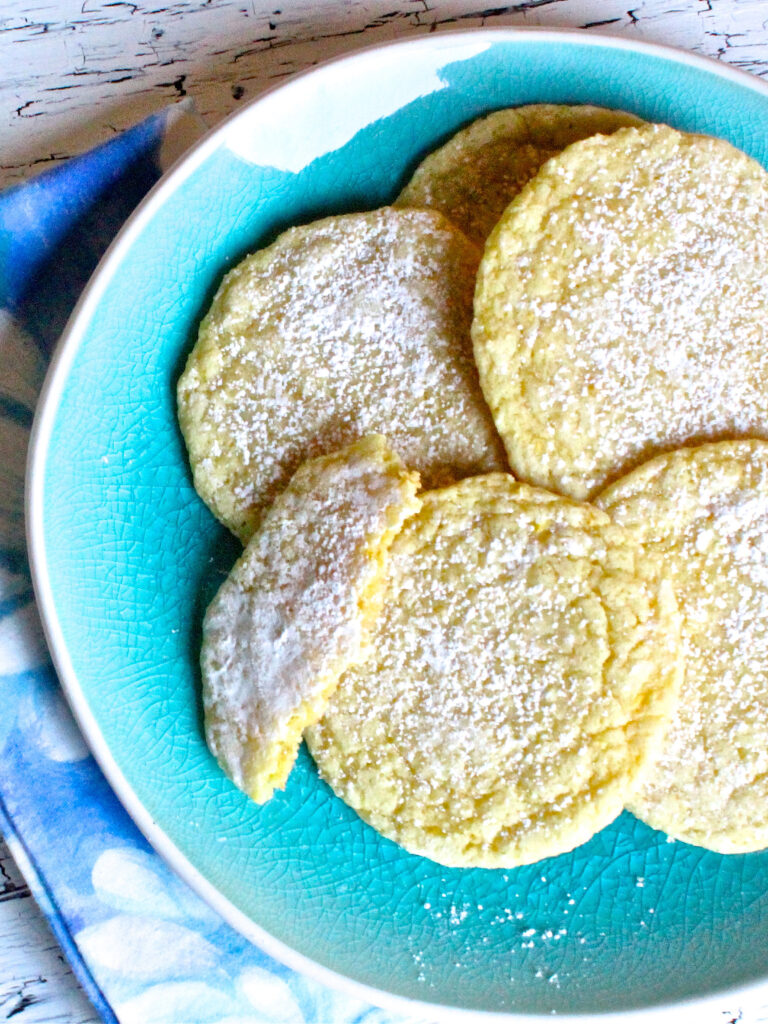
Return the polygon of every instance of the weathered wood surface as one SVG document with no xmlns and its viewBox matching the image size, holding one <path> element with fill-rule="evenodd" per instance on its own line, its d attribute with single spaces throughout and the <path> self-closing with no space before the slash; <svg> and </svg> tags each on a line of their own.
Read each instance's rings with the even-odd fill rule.
<svg viewBox="0 0 768 1024">
<path fill-rule="evenodd" d="M 0 839 L 0 1021 L 13 1021 L 17 1024 L 98 1024 L 98 1017 L 79 988 L 47 923 L 35 904 L 5 844 Z"/>
<path fill-rule="evenodd" d="M 530 25 L 578 27 L 677 46 L 714 57 L 757 75 L 768 75 L 768 2 L 764 0 L 530 0 L 509 4 L 482 4 L 472 0 L 178 0 L 166 3 L 143 0 L 0 0 L 0 187 L 10 184 L 105 139 L 183 94 L 193 97 L 201 114 L 211 126 L 243 102 L 296 71 L 361 46 L 445 28 L 479 25 Z M 23 1024 L 89 1024 L 98 1020 L 67 967 L 55 940 L 0 840 L 0 1020 Z M 702 1024 L 738 1020 L 745 1024 L 768 1023 L 768 995 L 762 1008 L 725 1005 L 702 1020 Z"/>
<path fill-rule="evenodd" d="M 45 166 L 103 139 L 178 96 L 191 95 L 210 125 L 269 85 L 309 65 L 359 46 L 444 28 L 485 24 L 568 26 L 669 43 L 719 58 L 756 74 L 768 74 L 768 14 L 764 0 L 533 0 L 518 3 L 481 5 L 474 0 L 182 0 L 161 4 L 138 0 L 4 0 L 0 8 L 0 186 L 26 176 L 32 168 Z"/>
</svg>

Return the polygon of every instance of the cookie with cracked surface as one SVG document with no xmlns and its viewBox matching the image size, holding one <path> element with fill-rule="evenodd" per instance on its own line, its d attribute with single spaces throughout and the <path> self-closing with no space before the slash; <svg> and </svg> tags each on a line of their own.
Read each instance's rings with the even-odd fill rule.
<svg viewBox="0 0 768 1024">
<path fill-rule="evenodd" d="M 269 799 L 275 788 L 282 788 L 294 763 L 304 728 L 319 717 L 343 670 L 361 656 L 380 602 L 387 549 L 407 516 L 419 509 L 418 475 L 407 470 L 379 435 L 365 437 L 342 451 L 304 463 L 272 506 L 208 609 L 204 620 L 201 659 L 206 735 L 209 746 L 228 776 L 259 804 Z"/>
<path fill-rule="evenodd" d="M 512 867 L 572 849 L 615 818 L 654 754 L 679 686 L 680 662 L 676 607 L 670 587 L 645 575 L 624 535 L 603 512 L 516 482 L 508 474 L 490 474 L 422 495 L 422 510 L 408 521 L 390 549 L 384 603 L 366 660 L 345 673 L 321 720 L 307 732 L 307 742 L 321 774 L 339 796 L 375 828 L 410 851 L 450 866 Z"/>
<path fill-rule="evenodd" d="M 768 173 L 755 161 L 723 140 L 682 133 L 662 125 L 647 125 L 577 142 L 549 161 L 510 205 L 488 242 L 478 276 L 473 337 L 480 378 L 515 473 L 528 481 L 583 500 L 654 455 L 684 445 L 746 436 L 768 437 Z"/>
<path fill-rule="evenodd" d="M 609 134 L 621 127 L 643 124 L 640 119 L 629 113 L 588 105 L 531 104 L 497 111 L 473 122 L 424 159 L 395 202 L 396 206 L 438 209 L 481 247 L 509 203 L 547 160 L 573 142 L 598 134 Z"/>
<path fill-rule="evenodd" d="M 178 384 L 178 417 L 187 444 L 197 490 L 220 520 L 247 542 L 264 511 L 302 460 L 332 451 L 370 432 L 384 433 L 409 466 L 420 472 L 427 487 L 483 471 L 507 467 L 503 448 L 480 388 L 470 337 L 474 281 L 479 255 L 475 246 L 437 212 L 387 209 L 335 217 L 284 232 L 273 245 L 251 256 L 227 274 L 199 331 L 199 337 Z"/>
<path fill-rule="evenodd" d="M 649 564 L 654 562 L 667 573 L 676 590 L 680 607 L 686 667 L 680 703 L 672 721 L 659 759 L 647 781 L 628 805 L 639 818 L 676 838 L 723 853 L 751 852 L 768 846 L 768 443 L 756 440 L 712 444 L 660 456 L 617 482 L 595 501 L 628 530 Z"/>
</svg>

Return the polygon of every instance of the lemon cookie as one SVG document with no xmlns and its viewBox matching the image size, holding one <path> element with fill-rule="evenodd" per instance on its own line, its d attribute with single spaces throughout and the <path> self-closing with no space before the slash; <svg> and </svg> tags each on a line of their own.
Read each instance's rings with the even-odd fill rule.
<svg viewBox="0 0 768 1024">
<path fill-rule="evenodd" d="M 588 497 L 648 457 L 684 444 L 746 436 L 768 436 L 768 176 L 759 164 L 720 139 L 684 134 L 662 125 L 647 125 L 577 142 L 549 161 L 512 203 L 490 237 L 478 276 L 473 337 L 482 384 L 515 472 L 526 480 L 578 498 Z"/>
<path fill-rule="evenodd" d="M 342 671 L 359 657 L 379 604 L 386 550 L 406 517 L 418 509 L 418 475 L 407 471 L 379 435 L 364 438 L 340 452 L 304 463 L 275 502 L 206 612 L 201 659 L 207 743 L 228 776 L 257 802 L 269 800 L 275 788 L 282 788 L 294 762 L 304 728 L 319 717 Z"/>
<path fill-rule="evenodd" d="M 588 105 L 534 104 L 497 111 L 475 121 L 455 135 L 422 162 L 396 201 L 397 206 L 434 208 L 444 214 L 481 246 L 511 200 L 536 173 L 546 160 L 572 143 L 598 133 L 609 134 L 621 127 L 642 124 L 641 120 L 629 113 Z"/>
<path fill-rule="evenodd" d="M 624 524 L 644 553 L 642 557 L 667 573 L 676 590 L 681 611 L 686 670 L 680 703 L 665 741 L 662 754 L 646 784 L 630 802 L 630 809 L 649 824 L 687 842 L 725 853 L 751 852 L 768 846 L 768 444 L 760 441 L 737 441 L 686 449 L 656 458 L 612 486 L 596 500 L 617 522 Z"/>
<path fill-rule="evenodd" d="M 384 603 L 366 660 L 345 673 L 320 722 L 307 732 L 307 741 L 321 773 L 340 797 L 383 834 L 414 852 L 450 866 L 511 867 L 570 850 L 616 817 L 655 749 L 678 686 L 679 659 L 674 598 L 670 589 L 644 576 L 622 534 L 602 511 L 515 482 L 508 474 L 490 474 L 422 495 L 422 511 L 408 521 L 390 549 Z"/>
<path fill-rule="evenodd" d="M 270 247 L 249 257 L 226 276 L 205 319 L 178 388 L 179 421 L 188 446 L 196 488 L 215 514 L 245 541 L 250 536 L 264 510 L 303 459 L 327 453 L 369 432 L 384 432 L 405 461 L 431 485 L 492 468 L 506 467 L 504 452 L 479 386 L 469 333 L 474 280 L 479 254 L 474 246 L 437 212 L 386 209 L 337 217 L 287 231 Z"/>
</svg>

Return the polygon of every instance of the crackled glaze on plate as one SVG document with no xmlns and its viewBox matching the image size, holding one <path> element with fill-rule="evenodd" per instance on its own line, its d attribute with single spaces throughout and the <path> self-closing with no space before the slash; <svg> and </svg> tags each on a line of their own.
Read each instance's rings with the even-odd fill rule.
<svg viewBox="0 0 768 1024">
<path fill-rule="evenodd" d="M 725 857 L 667 840 L 627 814 L 573 853 L 513 871 L 449 870 L 408 854 L 370 830 L 322 784 L 304 752 L 286 790 L 264 807 L 254 806 L 226 780 L 205 747 L 201 726 L 197 661 L 202 611 L 238 551 L 194 494 L 176 421 L 173 392 L 200 318 L 226 268 L 287 226 L 330 213 L 372 207 L 393 199 L 423 155 L 472 118 L 495 108 L 530 102 L 591 103 L 620 108 L 685 129 L 722 135 L 766 164 L 768 160 L 768 90 L 762 83 L 697 57 L 575 33 L 502 30 L 435 35 L 356 55 L 318 69 L 272 92 L 216 130 L 151 194 L 108 254 L 76 312 L 57 355 L 36 425 L 30 476 L 29 515 L 34 571 L 49 642 L 78 719 L 117 793 L 155 846 L 228 920 L 287 963 L 377 1001 L 429 1017 L 440 1004 L 468 1021 L 482 1011 L 507 1015 L 622 1014 L 635 1009 L 666 1020 L 670 1003 L 756 982 L 766 974 L 768 854 Z M 295 154 L 270 142 L 269 126 L 285 127 L 303 144 Z M 676 1020 L 701 1020 L 698 1004 L 676 1011 Z M 398 101 L 382 109 L 380 98 L 395 81 Z M 323 96 L 324 132 L 317 132 L 316 96 Z"/>
</svg>

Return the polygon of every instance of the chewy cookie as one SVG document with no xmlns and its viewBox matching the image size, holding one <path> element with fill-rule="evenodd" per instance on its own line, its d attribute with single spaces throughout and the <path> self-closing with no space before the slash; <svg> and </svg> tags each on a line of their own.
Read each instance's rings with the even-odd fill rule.
<svg viewBox="0 0 768 1024">
<path fill-rule="evenodd" d="M 270 247 L 249 257 L 226 276 L 199 331 L 199 337 L 178 385 L 179 422 L 188 447 L 196 489 L 218 517 L 246 542 L 265 510 L 304 459 L 330 452 L 370 432 L 384 432 L 408 465 L 421 473 L 427 486 L 506 465 L 503 448 L 480 388 L 469 334 L 478 250 L 437 212 L 384 209 L 373 212 L 334 217 L 287 231 Z"/>
<path fill-rule="evenodd" d="M 478 277 L 473 338 L 481 381 L 515 472 L 525 480 L 585 499 L 654 454 L 685 444 L 743 436 L 768 437 L 768 175 L 758 163 L 722 140 L 681 133 L 662 125 L 647 125 L 577 142 L 550 160 L 510 205 L 488 241 Z"/>
<path fill-rule="evenodd" d="M 646 576 L 620 531 L 603 512 L 515 482 L 508 474 L 490 474 L 422 495 L 423 509 L 406 523 L 389 552 L 384 603 L 366 661 L 346 671 L 321 720 L 307 732 L 307 741 L 321 773 L 337 794 L 380 832 L 413 852 L 452 866 L 512 867 L 572 849 L 615 818 L 655 754 L 679 685 L 680 655 L 676 607 L 670 587 Z"/>
<path fill-rule="evenodd" d="M 711 444 L 658 457 L 613 485 L 596 502 L 629 531 L 648 565 L 657 564 L 674 584 L 680 607 L 686 667 L 680 702 L 658 761 L 646 783 L 628 803 L 631 810 L 650 825 L 688 842 L 724 853 L 752 852 L 768 846 L 768 747 L 765 740 L 768 717 L 768 444 L 757 440 Z"/>
<path fill-rule="evenodd" d="M 406 517 L 418 509 L 418 475 L 407 471 L 379 435 L 361 439 L 341 452 L 304 463 L 276 500 L 206 612 L 201 659 L 207 743 L 228 776 L 257 802 L 269 800 L 275 788 L 282 788 L 293 765 L 304 728 L 319 717 L 343 670 L 359 658 L 380 602 L 386 551 Z"/>
<path fill-rule="evenodd" d="M 629 113 L 588 105 L 533 104 L 497 111 L 470 124 L 425 158 L 395 202 L 396 206 L 433 208 L 441 212 L 481 247 L 508 204 L 549 158 L 574 142 L 598 133 L 609 134 L 620 128 L 644 123 Z"/>
</svg>

